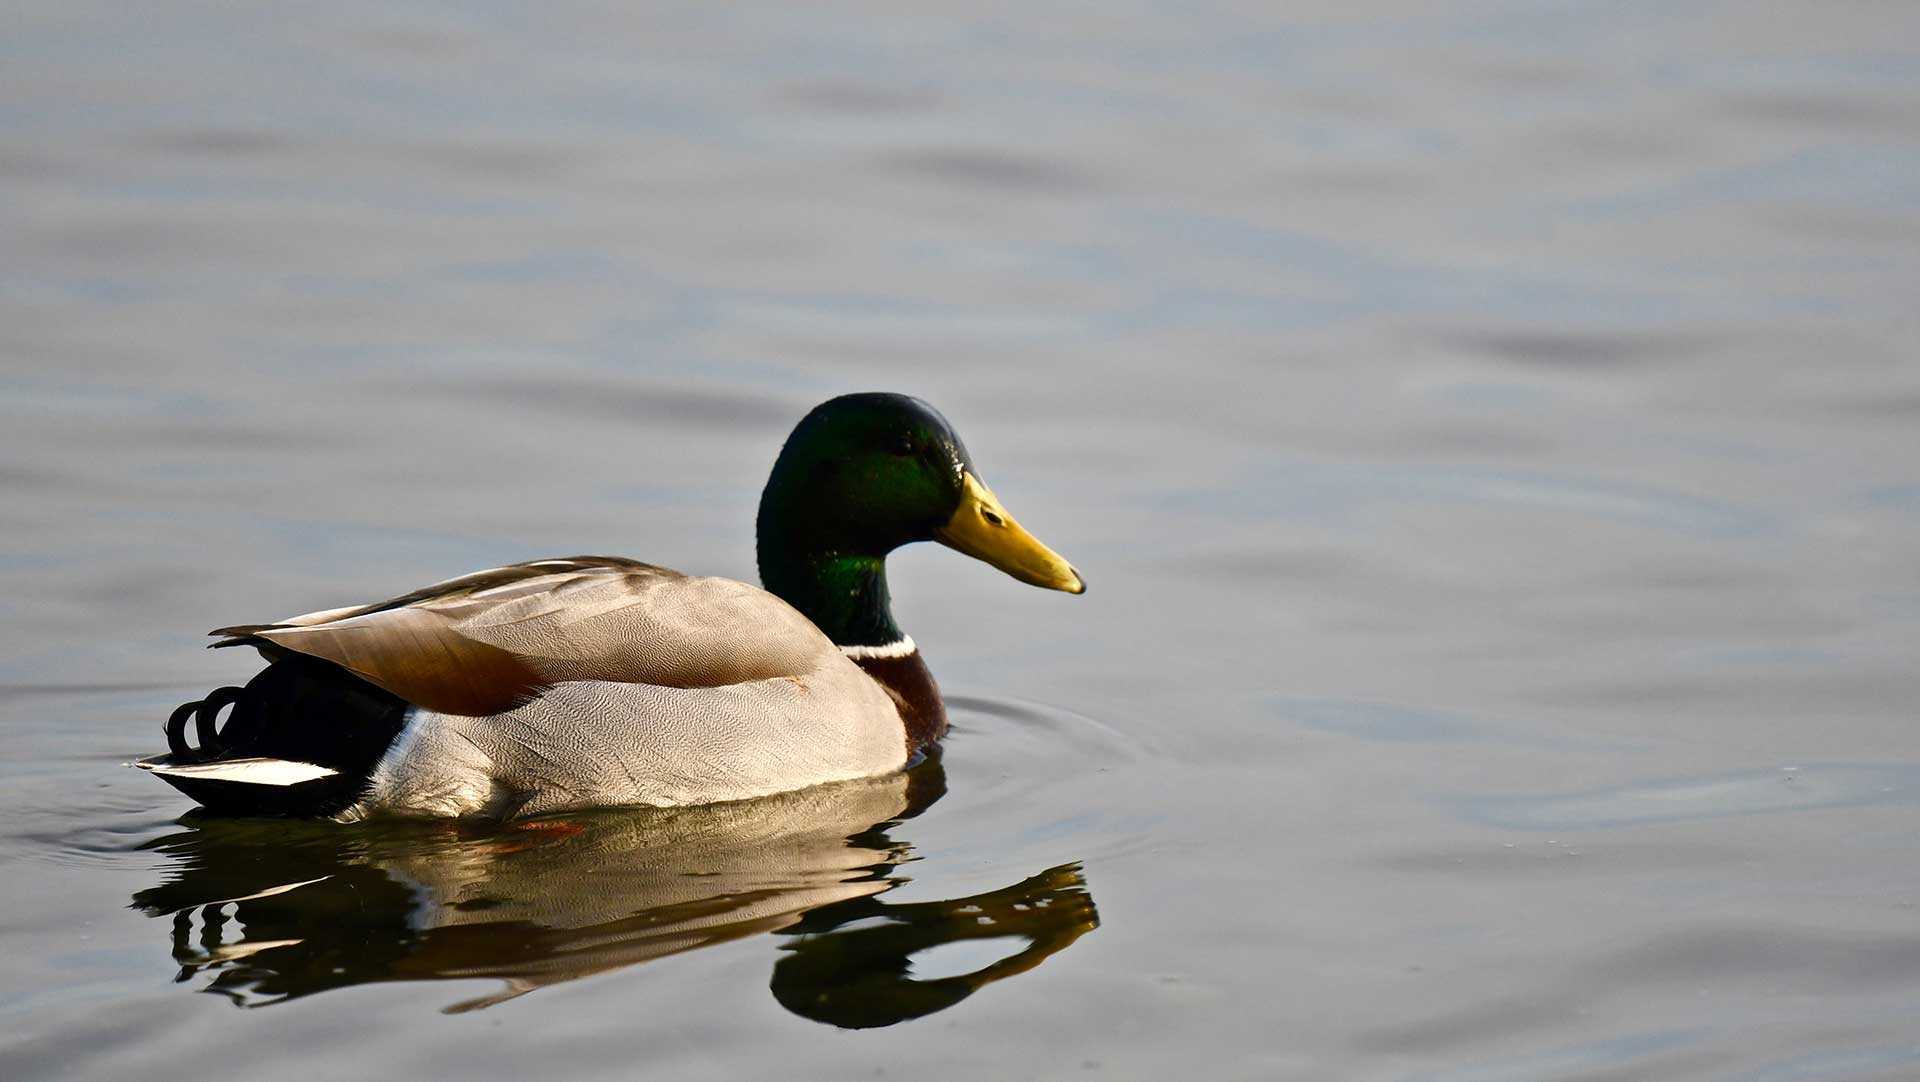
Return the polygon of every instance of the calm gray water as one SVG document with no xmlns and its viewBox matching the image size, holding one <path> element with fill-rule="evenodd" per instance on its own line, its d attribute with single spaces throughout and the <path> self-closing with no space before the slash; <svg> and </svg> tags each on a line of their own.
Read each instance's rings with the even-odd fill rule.
<svg viewBox="0 0 1920 1082">
<path fill-rule="evenodd" d="M 849 5 L 133 5 L 25 1 L 0 19 L 0 1073 L 9 1079 L 734 1078 L 1858 1081 L 1920 1077 L 1920 8 L 1881 2 Z M 251 672 L 251 659 L 200 650 L 204 629 L 359 601 L 510 559 L 598 551 L 751 578 L 753 504 L 785 431 L 816 400 L 863 388 L 919 393 L 951 417 L 1008 507 L 1088 575 L 1085 598 L 1040 592 L 930 545 L 894 559 L 898 610 L 951 695 L 957 731 L 942 759 L 905 778 L 696 813 L 605 812 L 534 829 L 306 827 L 187 818 L 184 798 L 119 764 L 157 749 L 168 708 Z"/>
</svg>

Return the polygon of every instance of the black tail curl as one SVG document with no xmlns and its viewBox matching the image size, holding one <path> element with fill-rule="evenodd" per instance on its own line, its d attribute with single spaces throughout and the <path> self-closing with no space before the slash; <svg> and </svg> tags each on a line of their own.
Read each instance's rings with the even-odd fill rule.
<svg viewBox="0 0 1920 1082">
<path fill-rule="evenodd" d="M 230 729 L 239 714 L 248 689 L 224 685 L 209 693 L 205 699 L 183 704 L 174 710 L 165 724 L 164 729 L 169 748 L 178 763 L 200 763 L 218 760 L 228 749 L 228 742 L 223 739 L 217 724 L 219 711 L 231 705 L 234 709 L 228 720 Z M 199 747 L 187 744 L 185 729 L 189 719 L 194 721 Z"/>
</svg>

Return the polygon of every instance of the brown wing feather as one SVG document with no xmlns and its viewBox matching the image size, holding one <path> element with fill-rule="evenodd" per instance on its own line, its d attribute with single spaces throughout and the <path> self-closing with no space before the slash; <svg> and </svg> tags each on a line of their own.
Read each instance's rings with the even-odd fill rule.
<svg viewBox="0 0 1920 1082">
<path fill-rule="evenodd" d="M 624 557 L 579 555 L 545 559 L 483 570 L 445 580 L 372 604 L 318 611 L 266 624 L 235 625 L 210 631 L 210 636 L 236 638 L 250 637 L 265 629 L 322 624 L 382 611 L 484 591 L 530 579 L 580 571 L 618 571 L 678 578 L 681 572 Z"/>
<path fill-rule="evenodd" d="M 341 624 L 270 629 L 257 633 L 258 638 L 293 651 L 329 660 L 406 700 L 438 712 L 476 716 L 497 714 L 538 696 L 552 683 L 507 650 L 457 634 L 438 615 L 412 607 L 384 611 Z"/>
<path fill-rule="evenodd" d="M 275 646 L 333 661 L 410 702 L 450 714 L 487 715 L 510 709 L 562 681 L 593 680 L 679 687 L 708 687 L 807 673 L 833 645 L 806 618 L 772 594 L 733 580 L 690 577 L 636 561 L 597 556 L 514 565 L 454 579 L 375 605 L 317 613 L 274 625 L 253 625 L 229 629 L 240 637 L 218 645 Z"/>
</svg>

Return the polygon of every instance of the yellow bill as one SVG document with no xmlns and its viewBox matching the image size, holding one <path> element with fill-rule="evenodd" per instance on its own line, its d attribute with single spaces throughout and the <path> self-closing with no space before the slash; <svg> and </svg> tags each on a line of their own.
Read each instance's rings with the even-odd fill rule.
<svg viewBox="0 0 1920 1082">
<path fill-rule="evenodd" d="M 1021 581 L 1038 586 L 1078 594 L 1085 592 L 1084 579 L 1061 557 L 1031 535 L 1008 514 L 990 490 L 970 470 L 963 473 L 964 492 L 960 506 L 946 524 L 934 531 L 935 539 L 953 549 L 986 562 Z"/>
</svg>

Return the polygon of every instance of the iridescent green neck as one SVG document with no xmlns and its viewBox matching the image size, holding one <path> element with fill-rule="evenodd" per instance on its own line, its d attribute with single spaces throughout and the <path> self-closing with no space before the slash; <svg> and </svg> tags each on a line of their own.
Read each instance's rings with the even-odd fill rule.
<svg viewBox="0 0 1920 1082">
<path fill-rule="evenodd" d="M 902 395 L 867 393 L 840 396 L 812 409 L 796 426 L 779 453 L 761 497 L 757 520 L 758 558 L 763 585 L 804 614 L 842 646 L 885 646 L 903 638 L 891 615 L 884 563 L 887 554 L 904 544 L 933 539 L 961 505 L 968 462 L 965 450 L 943 418 L 922 402 Z"/>
<path fill-rule="evenodd" d="M 893 620 L 883 556 L 819 553 L 797 554 L 782 548 L 779 538 L 762 533 L 759 539 L 759 564 L 763 586 L 795 607 L 838 644 L 877 646 L 898 642 L 904 635 Z"/>
</svg>

